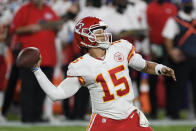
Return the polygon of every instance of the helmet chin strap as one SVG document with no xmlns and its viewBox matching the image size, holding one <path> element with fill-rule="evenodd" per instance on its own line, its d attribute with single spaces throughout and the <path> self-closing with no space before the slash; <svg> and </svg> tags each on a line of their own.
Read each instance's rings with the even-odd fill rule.
<svg viewBox="0 0 196 131">
<path fill-rule="evenodd" d="M 100 43 L 96 46 L 94 46 L 88 45 L 83 42 L 80 42 L 81 44 L 89 48 L 97 48 L 108 49 L 110 45 L 110 42 L 104 43 Z"/>
</svg>

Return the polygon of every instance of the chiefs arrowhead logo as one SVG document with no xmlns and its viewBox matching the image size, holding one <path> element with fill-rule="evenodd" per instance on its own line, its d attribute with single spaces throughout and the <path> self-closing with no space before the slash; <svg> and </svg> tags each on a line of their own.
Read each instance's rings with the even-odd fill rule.
<svg viewBox="0 0 196 131">
<path fill-rule="evenodd" d="M 84 25 L 85 24 L 80 21 L 75 27 L 75 33 L 76 31 L 79 35 L 81 31 L 80 31 Z"/>
<path fill-rule="evenodd" d="M 123 54 L 119 52 L 118 52 L 114 54 L 114 60 L 118 62 L 122 62 L 124 59 Z"/>
</svg>

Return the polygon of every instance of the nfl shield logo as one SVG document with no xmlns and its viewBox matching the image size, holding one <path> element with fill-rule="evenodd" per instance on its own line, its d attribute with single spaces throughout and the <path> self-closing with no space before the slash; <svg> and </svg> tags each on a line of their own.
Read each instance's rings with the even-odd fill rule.
<svg viewBox="0 0 196 131">
<path fill-rule="evenodd" d="M 114 60 L 118 62 L 122 62 L 124 59 L 123 54 L 119 52 L 118 52 L 114 54 Z"/>
</svg>

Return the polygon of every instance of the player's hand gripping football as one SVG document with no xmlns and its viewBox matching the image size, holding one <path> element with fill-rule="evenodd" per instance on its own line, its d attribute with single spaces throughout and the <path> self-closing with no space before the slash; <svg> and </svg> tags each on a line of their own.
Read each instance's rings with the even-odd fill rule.
<svg viewBox="0 0 196 131">
<path fill-rule="evenodd" d="M 41 54 L 40 57 L 38 61 L 34 66 L 33 68 L 39 68 L 42 60 Z"/>
<path fill-rule="evenodd" d="M 175 75 L 174 70 L 168 67 L 163 67 L 162 70 L 162 72 L 164 76 L 168 76 L 172 77 L 173 80 L 176 81 L 176 79 Z"/>
</svg>

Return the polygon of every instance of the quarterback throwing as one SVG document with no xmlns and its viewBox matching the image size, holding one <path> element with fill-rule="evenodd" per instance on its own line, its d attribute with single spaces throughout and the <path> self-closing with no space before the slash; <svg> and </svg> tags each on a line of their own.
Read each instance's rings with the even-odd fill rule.
<svg viewBox="0 0 196 131">
<path fill-rule="evenodd" d="M 81 48 L 85 48 L 89 51 L 85 55 L 80 57 L 74 61 L 70 64 L 67 73 L 68 77 L 62 81 L 60 85 L 56 87 L 50 82 L 40 68 L 39 69 L 41 58 L 33 70 L 36 77 L 41 87 L 48 96 L 53 100 L 58 100 L 65 99 L 73 95 L 78 91 L 80 87 L 84 86 L 89 89 L 92 105 L 92 113 L 91 118 L 87 131 L 128 131 L 152 131 L 152 129 L 149 125 L 149 122 L 141 111 L 132 104 L 134 97 L 131 78 L 130 79 L 128 66 L 132 67 L 133 69 L 147 73 L 158 75 L 163 75 L 171 77 L 176 80 L 174 72 L 172 69 L 160 64 L 155 63 L 144 60 L 141 56 L 134 51 L 134 46 L 127 41 L 122 39 L 118 41 L 112 42 L 111 36 L 112 37 L 111 33 L 106 32 L 107 27 L 101 19 L 94 17 L 85 17 L 78 22 L 75 27 L 74 32 L 74 36 L 78 44 Z"/>
</svg>

